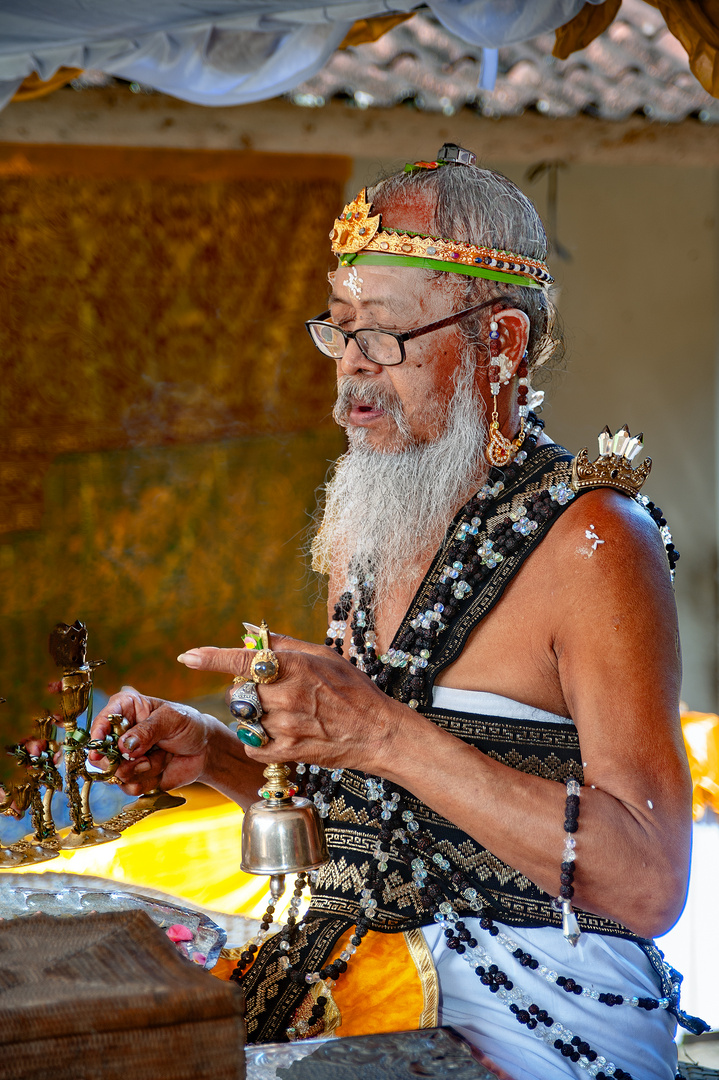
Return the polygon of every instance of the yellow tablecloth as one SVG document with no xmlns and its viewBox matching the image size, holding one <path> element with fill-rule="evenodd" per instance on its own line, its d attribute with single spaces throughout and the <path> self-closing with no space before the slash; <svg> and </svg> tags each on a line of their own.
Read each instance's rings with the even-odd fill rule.
<svg viewBox="0 0 719 1080">
<path fill-rule="evenodd" d="M 702 819 L 707 808 L 719 815 L 719 715 L 687 711 L 682 716 L 682 728 L 692 776 L 694 798 L 693 803 L 695 819 Z"/>
<path fill-rule="evenodd" d="M 257 918 L 263 914 L 267 900 L 267 878 L 244 874 L 239 870 L 242 809 L 218 793 L 201 785 L 193 785 L 179 792 L 187 799 L 187 804 L 177 809 L 155 813 L 131 828 L 118 841 L 71 853 L 61 852 L 57 860 L 25 868 L 30 872 L 61 871 L 106 877 L 125 884 L 153 888 L 209 909 Z M 708 807 L 719 815 L 719 715 L 685 711 L 682 717 L 683 732 L 694 784 L 694 815 L 701 819 Z M 276 915 L 281 916 L 289 901 L 289 888 Z"/>
<path fill-rule="evenodd" d="M 268 886 L 267 877 L 246 874 L 240 871 L 240 838 L 243 812 L 238 806 L 211 789 L 197 784 L 177 792 L 187 799 L 187 804 L 176 809 L 157 812 L 133 826 L 116 841 L 73 852 L 61 851 L 57 859 L 12 872 L 66 872 L 106 877 L 124 884 L 153 888 L 207 908 L 228 913 L 240 913 L 249 918 L 260 918 L 266 906 Z"/>
</svg>

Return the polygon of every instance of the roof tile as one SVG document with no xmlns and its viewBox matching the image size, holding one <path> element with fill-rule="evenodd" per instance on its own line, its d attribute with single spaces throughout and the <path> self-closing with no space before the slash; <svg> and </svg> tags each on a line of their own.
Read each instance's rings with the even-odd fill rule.
<svg viewBox="0 0 719 1080">
<path fill-rule="evenodd" d="M 608 120 L 624 120 L 638 112 L 664 122 L 679 122 L 692 115 L 706 122 L 719 122 L 719 102 L 706 93 L 690 71 L 683 47 L 669 32 L 659 12 L 642 0 L 624 0 L 617 18 L 606 31 L 585 49 L 560 62 L 552 56 L 554 34 L 544 34 L 530 41 L 506 46 L 499 50 L 499 72 L 493 92 L 479 90 L 482 50 L 457 38 L 428 13 L 420 12 L 375 41 L 336 52 L 320 73 L 293 91 L 289 98 L 299 104 L 345 96 L 361 106 L 388 107 L 409 100 L 424 111 L 452 113 L 464 107 L 475 108 L 486 116 L 516 116 L 531 108 L 551 117 L 573 117 L 583 112 Z"/>
</svg>

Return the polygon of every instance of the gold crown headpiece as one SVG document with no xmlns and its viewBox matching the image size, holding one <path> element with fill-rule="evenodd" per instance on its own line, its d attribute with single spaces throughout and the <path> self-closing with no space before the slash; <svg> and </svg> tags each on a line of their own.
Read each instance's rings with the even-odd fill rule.
<svg viewBox="0 0 719 1080">
<path fill-rule="evenodd" d="M 593 462 L 589 461 L 587 448 L 582 449 L 575 458 L 572 464 L 571 486 L 575 491 L 602 486 L 612 487 L 621 491 L 630 496 L 636 496 L 649 475 L 652 463 L 651 458 L 647 458 L 634 469 L 631 462 L 643 447 L 643 434 L 632 437 L 626 424 L 613 435 L 608 426 L 598 435 L 599 457 Z"/>
<path fill-rule="evenodd" d="M 340 257 L 340 265 L 347 266 L 359 263 L 374 265 L 404 265 L 469 275 L 532 288 L 548 288 L 554 280 L 544 262 L 511 252 L 468 243 L 382 227 L 381 215 L 371 216 L 372 206 L 366 202 L 366 187 L 344 209 L 330 234 L 332 252 Z"/>
</svg>

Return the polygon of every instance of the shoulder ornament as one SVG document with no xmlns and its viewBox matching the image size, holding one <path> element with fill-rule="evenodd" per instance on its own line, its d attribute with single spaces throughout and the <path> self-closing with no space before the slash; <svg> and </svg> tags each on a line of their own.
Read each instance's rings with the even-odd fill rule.
<svg viewBox="0 0 719 1080">
<path fill-rule="evenodd" d="M 643 446 L 643 434 L 632 437 L 626 424 L 613 435 L 607 426 L 598 436 L 599 457 L 590 463 L 587 448 L 582 449 L 573 460 L 570 487 L 575 494 L 600 487 L 611 487 L 622 492 L 635 500 L 649 515 L 658 527 L 667 554 L 672 582 L 677 562 L 680 556 L 673 542 L 671 532 L 660 508 L 645 496 L 639 493 L 651 470 L 652 460 L 648 457 L 634 469 L 631 463 Z"/>
<path fill-rule="evenodd" d="M 599 456 L 593 461 L 589 461 L 588 448 L 582 449 L 573 460 L 571 486 L 575 492 L 598 487 L 612 487 L 632 497 L 638 495 L 650 472 L 652 463 L 651 458 L 647 458 L 634 469 L 631 463 L 643 446 L 643 434 L 633 437 L 625 424 L 614 436 L 607 426 L 598 436 Z"/>
</svg>

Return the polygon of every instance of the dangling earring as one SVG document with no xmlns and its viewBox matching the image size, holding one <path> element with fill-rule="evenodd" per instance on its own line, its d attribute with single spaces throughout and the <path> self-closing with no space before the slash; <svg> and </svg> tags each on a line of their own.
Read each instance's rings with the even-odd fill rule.
<svg viewBox="0 0 719 1080">
<path fill-rule="evenodd" d="M 526 349 L 519 366 L 517 370 L 518 380 L 518 408 L 521 424 L 520 432 L 524 431 L 524 423 L 529 413 L 528 396 L 530 386 L 528 374 L 527 355 Z"/>
<path fill-rule="evenodd" d="M 517 372 L 520 376 L 519 385 L 520 432 L 515 440 L 509 440 L 500 431 L 498 416 L 497 401 L 502 383 L 509 382 L 509 360 L 499 349 L 499 331 L 497 322 L 493 319 L 490 323 L 490 364 L 489 368 L 490 390 L 492 397 L 492 414 L 489 431 L 489 437 L 485 452 L 486 459 L 491 466 L 500 467 L 508 465 L 520 449 L 525 437 L 525 419 L 528 413 L 527 400 L 528 387 L 526 351 Z"/>
<path fill-rule="evenodd" d="M 523 425 L 530 411 L 535 411 L 541 408 L 545 396 L 544 391 L 536 391 L 532 387 L 527 365 L 527 352 L 526 349 L 518 370 L 518 396 L 519 414 Z"/>
</svg>

